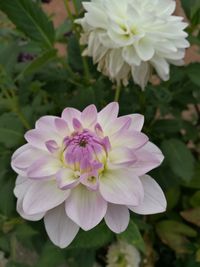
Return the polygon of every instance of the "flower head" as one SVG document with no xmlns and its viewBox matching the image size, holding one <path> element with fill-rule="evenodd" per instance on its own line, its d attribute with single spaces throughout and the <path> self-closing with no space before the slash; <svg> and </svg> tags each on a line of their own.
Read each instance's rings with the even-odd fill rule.
<svg viewBox="0 0 200 267">
<path fill-rule="evenodd" d="M 144 88 L 148 81 L 153 67 L 161 79 L 165 81 L 169 79 L 169 64 L 179 65 L 183 63 L 182 59 L 184 58 L 185 48 L 190 45 L 186 39 L 187 35 L 183 30 L 186 28 L 187 24 L 182 22 L 182 18 L 172 15 L 176 5 L 174 0 L 117 0 L 91 0 L 91 2 L 82 2 L 86 12 L 84 18 L 75 21 L 83 26 L 83 32 L 80 43 L 88 45 L 83 54 L 93 57 L 94 63 L 98 63 L 98 70 L 102 72 L 112 80 L 127 85 L 131 73 L 134 82 Z"/>
<path fill-rule="evenodd" d="M 119 241 L 118 243 L 112 244 L 109 248 L 107 256 L 107 263 L 108 261 L 107 267 L 139 267 L 141 259 L 139 251 L 132 245 L 129 244 L 123 241 Z"/>
<path fill-rule="evenodd" d="M 18 149 L 12 156 L 12 167 L 19 174 L 14 191 L 17 198 L 17 210 L 23 218 L 30 220 L 39 220 L 44 217 L 45 227 L 50 238 L 57 246 L 66 247 L 74 239 L 80 227 L 86 231 L 92 229 L 104 218 L 109 228 L 114 232 L 119 233 L 125 230 L 129 222 L 129 209 L 140 214 L 151 214 L 166 211 L 166 200 L 160 187 L 151 177 L 145 174 L 152 169 L 160 165 L 163 159 L 161 151 L 149 141 L 147 136 L 141 132 L 143 124 L 143 116 L 136 114 L 118 117 L 118 103 L 111 103 L 98 113 L 94 105 L 90 105 L 81 112 L 73 108 L 66 108 L 63 112 L 61 117 L 51 116 L 43 116 L 36 122 L 35 129 L 29 131 L 25 134 L 26 144 Z"/>
</svg>

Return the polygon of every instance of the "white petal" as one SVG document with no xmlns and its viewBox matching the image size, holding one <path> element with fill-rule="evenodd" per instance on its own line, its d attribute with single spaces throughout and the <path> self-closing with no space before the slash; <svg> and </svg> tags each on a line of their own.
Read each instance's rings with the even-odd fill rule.
<svg viewBox="0 0 200 267">
<path fill-rule="evenodd" d="M 143 189 L 142 184 L 139 178 L 135 176 L 133 172 L 129 169 L 109 169 L 109 167 L 108 166 L 108 170 L 104 171 L 103 175 L 100 178 L 100 182 L 99 180 L 100 186 L 100 192 L 104 199 L 107 201 L 111 203 L 125 205 L 139 205 L 143 199 L 143 195 L 144 193 Z"/>
<path fill-rule="evenodd" d="M 28 168 L 27 173 L 28 177 L 33 178 L 40 179 L 40 178 L 52 176 L 56 174 L 62 166 L 62 164 L 60 160 L 54 157 L 49 155 L 50 156 L 43 156 L 41 157 L 37 160 Z"/>
<path fill-rule="evenodd" d="M 139 85 L 142 89 L 144 89 L 149 79 L 150 75 L 150 66 L 148 62 L 143 62 L 137 67 L 138 66 L 133 66 L 131 70 L 133 79 L 135 83 Z"/>
<path fill-rule="evenodd" d="M 158 184 L 154 179 L 147 175 L 145 175 L 140 178 L 144 189 L 144 199 L 142 203 L 140 205 L 136 206 L 129 206 L 129 210 L 130 209 L 134 212 L 140 214 L 154 214 L 163 212 L 166 210 L 167 202 L 166 204 L 166 199 L 162 190 Z"/>
<path fill-rule="evenodd" d="M 141 39 L 141 40 L 134 44 L 136 51 L 138 55 L 141 59 L 141 60 L 146 61 L 150 60 L 153 56 L 155 51 L 154 52 L 153 44 L 148 39 L 144 38 Z"/>
<path fill-rule="evenodd" d="M 96 123 L 97 119 L 97 110 L 95 106 L 96 105 L 91 105 L 87 107 L 83 110 L 83 111 L 81 115 L 81 122 L 82 122 L 84 127 L 86 128 L 90 128 L 91 127 Z"/>
<path fill-rule="evenodd" d="M 107 225 L 112 231 L 116 233 L 120 233 L 126 230 L 127 226 L 128 226 L 129 222 L 130 215 L 127 207 L 126 206 L 110 204 L 109 203 L 108 208 L 105 217 L 106 218 L 104 218 Z"/>
<path fill-rule="evenodd" d="M 117 118 L 119 110 L 119 106 L 117 102 L 114 102 L 109 104 L 98 113 L 98 121 L 102 127 L 103 129 L 103 130 L 111 124 L 109 123 L 112 123 Z"/>
<path fill-rule="evenodd" d="M 20 215 L 23 218 L 27 220 L 33 221 L 37 221 L 41 220 L 44 216 L 45 214 L 44 212 L 35 214 L 33 215 L 29 215 L 24 212 L 23 207 L 23 199 L 18 199 L 17 204 L 17 211 Z"/>
<path fill-rule="evenodd" d="M 100 196 L 98 192 L 93 191 L 89 191 L 85 186 L 79 185 L 79 186 L 72 190 L 70 197 L 66 200 L 66 207 L 65 205 L 67 215 L 77 224 L 84 230 L 86 231 L 91 229 L 97 225 L 103 218 L 106 212 L 107 208 L 107 202 Z"/>
<path fill-rule="evenodd" d="M 64 248 L 68 246 L 72 241 L 75 237 L 78 232 L 79 228 L 66 214 L 65 210 L 64 205 L 61 205 L 57 207 L 47 212 L 47 213 L 44 218 L 44 222 L 46 230 L 49 236 L 49 237 L 53 243 L 61 248 Z"/>
<path fill-rule="evenodd" d="M 25 195 L 23 203 L 23 208 L 24 212 L 30 215 L 36 214 L 41 212 L 45 212 L 57 206 L 62 203 L 66 200 L 70 193 L 70 190 L 64 190 L 64 191 L 57 188 L 57 186 L 56 182 L 51 180 L 52 181 L 47 180 L 49 181 L 34 181 L 30 187 Z"/>
<path fill-rule="evenodd" d="M 128 115 L 132 120 L 131 126 L 130 126 L 129 130 L 139 131 L 139 133 L 142 129 L 144 124 L 144 116 L 140 114 L 130 114 L 132 115 Z"/>
</svg>

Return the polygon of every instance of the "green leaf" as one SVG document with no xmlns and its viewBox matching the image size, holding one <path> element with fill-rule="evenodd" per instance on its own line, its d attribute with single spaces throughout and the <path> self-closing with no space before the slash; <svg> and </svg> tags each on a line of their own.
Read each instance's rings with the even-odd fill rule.
<svg viewBox="0 0 200 267">
<path fill-rule="evenodd" d="M 80 47 L 79 44 L 79 42 L 75 36 L 73 35 L 68 38 L 68 44 L 67 42 L 68 48 L 68 62 L 71 67 L 77 71 L 81 71 L 83 68 L 83 64 Z"/>
<path fill-rule="evenodd" d="M 195 193 L 191 198 L 190 201 L 191 206 L 194 207 L 200 207 L 200 190 L 196 192 Z"/>
<path fill-rule="evenodd" d="M 12 180 L 7 180 L 5 183 L 1 184 L 0 191 L 0 213 L 8 217 L 12 215 L 12 214 L 15 209 L 15 200 L 13 192 L 14 184 Z"/>
<path fill-rule="evenodd" d="M 121 239 L 124 240 L 129 243 L 133 245 L 139 249 L 144 253 L 145 253 L 145 249 L 146 250 L 144 241 L 141 235 L 137 225 L 132 221 L 134 220 L 130 220 L 129 226 L 128 227 L 125 232 L 124 232 L 117 236 Z"/>
<path fill-rule="evenodd" d="M 156 229 L 157 233 L 162 241 L 175 251 L 175 252 L 179 254 L 182 253 L 186 253 L 189 251 L 188 250 L 187 246 L 189 241 L 186 237 L 196 237 L 197 233 L 195 230 L 185 224 L 181 223 L 177 221 L 169 220 L 159 222 L 156 226 Z"/>
<path fill-rule="evenodd" d="M 54 36 L 55 35 L 53 25 L 44 12 L 40 9 L 38 5 L 31 0 L 0 0 L 0 9 L 7 14 L 9 18 L 17 27 L 21 31 L 27 36 L 38 43 L 43 47 L 53 48 Z"/>
<path fill-rule="evenodd" d="M 199 63 L 194 63 L 192 64 L 191 64 L 187 67 L 186 72 L 187 70 L 187 74 L 192 82 L 198 86 L 200 86 L 200 82 L 199 67 L 200 67 Z"/>
<path fill-rule="evenodd" d="M 102 223 L 93 229 L 89 231 L 86 232 L 81 230 L 79 232 L 75 239 L 68 248 L 76 248 L 80 249 L 80 248 L 84 249 L 97 248 L 102 246 L 108 243 L 112 240 L 113 236 L 113 234 L 107 227 L 104 223 Z"/>
<path fill-rule="evenodd" d="M 181 216 L 187 221 L 194 224 L 199 227 L 200 227 L 200 207 L 199 207 L 185 211 L 181 212 Z"/>
<path fill-rule="evenodd" d="M 42 252 L 41 252 L 39 260 L 36 265 L 35 267 L 47 267 L 45 266 L 51 267 L 60 266 L 64 261 L 64 256 L 62 250 L 52 244 L 53 243 L 47 242 L 43 248 Z"/>
<path fill-rule="evenodd" d="M 22 71 L 16 79 L 17 80 L 27 75 L 33 74 L 35 72 L 39 71 L 42 67 L 48 63 L 56 57 L 56 50 L 54 49 L 46 51 L 40 55 L 35 59 L 28 64 Z"/>
<path fill-rule="evenodd" d="M 188 181 L 192 178 L 194 171 L 194 158 L 188 147 L 182 142 L 176 139 L 171 139 L 169 140 L 164 140 L 161 145 L 163 153 L 164 153 L 166 162 L 167 162 L 175 174 L 182 178 L 183 180 Z"/>
<path fill-rule="evenodd" d="M 197 164 L 195 165 L 194 174 L 191 180 L 189 181 L 184 182 L 184 184 L 183 185 L 187 187 L 196 189 L 200 189 L 200 164 Z"/>
<path fill-rule="evenodd" d="M 4 113 L 4 114 L 0 116 L 0 143 L 5 145 L 7 147 L 12 147 L 16 145 L 22 140 L 23 136 L 22 131 L 23 133 L 23 128 L 20 122 L 16 116 L 12 113 Z"/>
</svg>

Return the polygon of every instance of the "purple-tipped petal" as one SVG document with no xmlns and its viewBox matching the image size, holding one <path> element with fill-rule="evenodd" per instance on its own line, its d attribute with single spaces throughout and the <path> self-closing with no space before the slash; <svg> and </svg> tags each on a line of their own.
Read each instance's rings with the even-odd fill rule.
<svg viewBox="0 0 200 267">
<path fill-rule="evenodd" d="M 114 102 L 107 105 L 107 106 L 98 113 L 98 121 L 100 125 L 101 125 L 104 130 L 112 123 L 115 121 L 118 115 L 119 110 L 119 106 L 117 102 Z"/>
<path fill-rule="evenodd" d="M 82 122 L 84 127 L 86 128 L 90 128 L 91 127 L 96 123 L 97 119 L 97 110 L 95 106 L 96 105 L 90 105 L 84 109 L 81 115 L 81 122 Z"/>
<path fill-rule="evenodd" d="M 66 190 L 64 191 L 57 188 L 57 185 L 55 181 L 51 180 L 49 181 L 35 181 L 29 188 L 25 195 L 23 202 L 23 209 L 26 214 L 30 215 L 37 214 L 43 212 L 45 212 L 59 205 L 65 201 L 69 195 L 70 194 L 70 190 Z"/>
<path fill-rule="evenodd" d="M 122 169 L 116 168 L 118 169 L 110 169 L 106 170 L 100 178 L 100 192 L 104 199 L 109 202 L 111 203 L 125 205 L 138 205 L 142 202 L 144 194 L 143 188 L 140 179 L 136 176 L 134 174 L 131 169 Z"/>
<path fill-rule="evenodd" d="M 166 199 L 162 190 L 158 184 L 154 179 L 147 175 L 143 175 L 145 176 L 140 177 L 144 190 L 144 197 L 143 201 L 140 205 L 136 206 L 129 206 L 127 207 L 133 211 L 133 212 L 144 215 L 160 213 L 166 211 L 166 205 L 167 207 Z"/>
<path fill-rule="evenodd" d="M 72 129 L 73 131 L 73 119 L 75 118 L 79 120 L 80 120 L 81 116 L 81 112 L 79 110 L 72 108 L 66 108 L 62 113 L 61 117 L 66 121 L 71 131 Z"/>
<path fill-rule="evenodd" d="M 67 137 L 65 136 L 70 135 L 70 131 L 67 123 L 64 119 L 58 118 L 57 117 L 54 121 L 55 127 L 58 133 L 64 137 Z"/>
<path fill-rule="evenodd" d="M 88 189 L 81 185 L 78 186 L 78 187 L 72 190 L 70 197 L 66 200 L 66 204 L 65 206 L 67 215 L 77 224 L 84 230 L 86 231 L 91 229 L 97 225 L 102 220 L 105 215 L 107 208 L 107 202 L 100 196 L 98 192 L 90 191 Z"/>
<path fill-rule="evenodd" d="M 48 211 L 44 218 L 45 228 L 49 236 L 49 237 L 53 243 L 61 248 L 65 248 L 66 247 L 72 242 L 79 230 L 79 229 L 78 225 L 73 222 L 67 215 L 65 211 L 64 205 L 60 205 L 60 206 Z"/>
<path fill-rule="evenodd" d="M 30 130 L 25 134 L 25 138 L 29 144 L 36 148 L 41 149 L 47 151 L 49 151 L 48 150 L 45 143 L 50 140 L 54 140 L 59 146 L 61 146 L 63 139 L 58 134 L 58 133 L 51 131 L 46 130 L 32 129 L 34 130 Z"/>
<path fill-rule="evenodd" d="M 23 218 L 27 220 L 34 221 L 38 221 L 42 219 L 44 217 L 45 213 L 45 212 L 33 214 L 34 215 L 29 215 L 24 212 L 23 207 L 23 199 L 18 199 L 17 202 L 17 211 L 20 215 Z"/>
<path fill-rule="evenodd" d="M 109 204 L 107 210 L 105 217 L 106 218 L 104 218 L 107 225 L 113 232 L 118 233 L 125 231 L 129 223 L 130 216 L 128 208 L 126 206 L 111 204 Z"/>
<path fill-rule="evenodd" d="M 160 165 L 164 159 L 164 156 L 160 149 L 155 145 L 153 143 L 149 142 L 147 142 L 143 147 L 142 149 L 150 153 L 152 153 L 153 156 L 157 158 L 156 159 L 159 161 Z"/>
</svg>

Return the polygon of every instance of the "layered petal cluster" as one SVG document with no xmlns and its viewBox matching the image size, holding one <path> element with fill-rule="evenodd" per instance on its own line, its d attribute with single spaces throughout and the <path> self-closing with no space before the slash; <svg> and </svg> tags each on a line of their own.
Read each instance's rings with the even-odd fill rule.
<svg viewBox="0 0 200 267">
<path fill-rule="evenodd" d="M 127 243 L 123 241 L 119 241 L 119 242 L 113 244 L 109 247 L 107 257 L 107 263 L 106 267 L 138 267 L 140 266 L 141 258 L 139 251 L 132 245 Z"/>
<path fill-rule="evenodd" d="M 60 117 L 52 116 L 43 116 L 36 122 L 35 129 L 30 130 L 24 135 L 27 143 L 18 149 L 12 156 L 12 167 L 18 174 L 14 191 L 17 201 L 17 210 L 23 218 L 34 221 L 44 218 L 45 227 L 51 241 L 62 248 L 68 246 L 81 228 L 86 231 L 92 229 L 104 218 L 107 225 L 114 232 L 119 233 L 125 230 L 129 222 L 129 210 L 139 214 L 152 214 L 165 211 L 166 207 L 165 197 L 159 185 L 146 173 L 161 164 L 163 156 L 160 150 L 148 140 L 147 136 L 141 132 L 144 120 L 143 116 L 136 114 L 118 117 L 118 104 L 114 102 L 108 105 L 98 113 L 94 105 L 90 105 L 81 112 L 73 108 L 66 108 Z"/>
<path fill-rule="evenodd" d="M 190 45 L 186 39 L 187 33 L 183 31 L 187 26 L 182 17 L 172 15 L 175 9 L 176 4 L 175 0 L 91 0 L 91 2 L 82 2 L 86 12 L 83 18 L 75 21 L 83 27 L 83 33 L 81 39 L 81 44 L 88 46 L 83 54 L 93 58 L 93 62 L 98 64 L 98 70 L 108 77 L 113 81 L 127 85 L 131 74 L 134 82 L 144 88 L 148 81 L 153 68 L 164 82 L 169 79 L 169 64 L 179 65 L 183 64 L 183 60 L 185 53 L 185 49 Z"/>
</svg>

